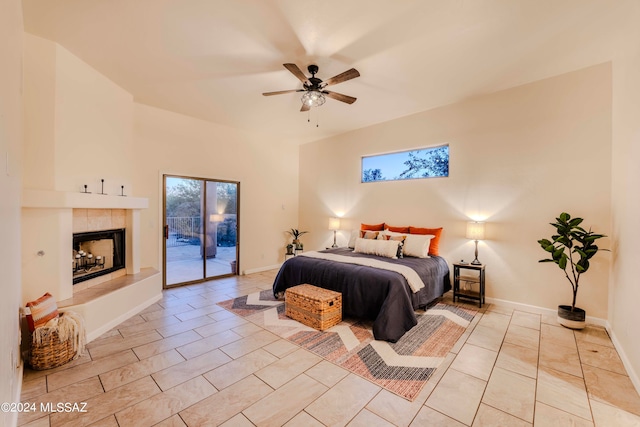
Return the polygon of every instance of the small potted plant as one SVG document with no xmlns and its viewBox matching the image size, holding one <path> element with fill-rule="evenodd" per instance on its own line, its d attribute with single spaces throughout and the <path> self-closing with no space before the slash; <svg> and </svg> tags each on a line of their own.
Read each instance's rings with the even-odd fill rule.
<svg viewBox="0 0 640 427">
<path fill-rule="evenodd" d="M 286 232 L 291 235 L 293 238 L 292 244 L 295 245 L 296 250 L 300 250 L 303 248 L 302 244 L 299 239 L 303 234 L 309 233 L 306 231 L 301 231 L 297 229 L 293 228 L 290 230 Z"/>
<path fill-rule="evenodd" d="M 576 306 L 576 300 L 579 287 L 579 282 L 581 275 L 587 272 L 590 266 L 590 260 L 600 249 L 595 242 L 606 235 L 598 234 L 579 226 L 583 222 L 583 218 L 573 218 L 567 213 L 563 212 L 551 225 L 556 228 L 556 233 L 550 239 L 542 239 L 537 241 L 545 251 L 551 254 L 551 258 L 539 260 L 539 262 L 553 262 L 563 271 L 573 290 L 573 299 L 571 305 L 558 305 L 558 321 L 561 325 L 573 329 L 583 329 L 585 324 L 586 311 Z"/>
</svg>

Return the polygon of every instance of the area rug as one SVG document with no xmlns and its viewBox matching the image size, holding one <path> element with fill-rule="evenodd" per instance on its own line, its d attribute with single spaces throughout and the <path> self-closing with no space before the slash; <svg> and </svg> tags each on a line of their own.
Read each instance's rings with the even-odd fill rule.
<svg viewBox="0 0 640 427">
<path fill-rule="evenodd" d="M 289 318 L 284 313 L 284 302 L 274 298 L 271 289 L 217 303 L 222 307 L 368 380 L 412 402 L 418 395 L 428 380 L 466 329 L 477 312 L 469 308 L 438 302 L 418 315 L 418 324 L 409 331 L 396 343 L 375 340 L 372 331 L 372 322 L 346 318 L 339 324 L 324 331 L 318 331 Z"/>
</svg>

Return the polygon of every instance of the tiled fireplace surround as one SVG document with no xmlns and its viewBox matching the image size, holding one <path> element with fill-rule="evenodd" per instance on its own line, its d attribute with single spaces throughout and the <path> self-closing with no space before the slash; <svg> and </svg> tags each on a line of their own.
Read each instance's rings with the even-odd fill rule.
<svg viewBox="0 0 640 427">
<path fill-rule="evenodd" d="M 78 208 L 73 210 L 73 234 L 80 233 L 126 228 L 126 209 L 92 209 Z M 73 286 L 73 292 L 74 296 L 79 295 L 79 292 L 110 281 L 119 277 L 126 275 L 126 269 L 121 269 L 101 276 L 78 283 Z"/>
<path fill-rule="evenodd" d="M 23 194 L 23 297 L 27 302 L 48 291 L 55 296 L 61 311 L 72 310 L 84 316 L 88 340 L 90 341 L 161 298 L 162 282 L 160 273 L 154 268 L 140 268 L 140 211 L 148 206 L 148 199 L 53 191 L 27 190 Z M 108 230 L 117 228 L 126 228 L 126 268 L 73 285 L 71 266 L 73 233 Z"/>
</svg>

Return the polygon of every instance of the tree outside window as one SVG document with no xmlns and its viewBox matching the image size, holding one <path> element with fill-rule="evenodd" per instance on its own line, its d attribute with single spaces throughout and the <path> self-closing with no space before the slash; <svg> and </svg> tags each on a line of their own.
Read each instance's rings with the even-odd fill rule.
<svg viewBox="0 0 640 427">
<path fill-rule="evenodd" d="M 412 179 L 439 177 L 447 177 L 449 173 L 449 145 L 443 145 L 443 146 L 364 157 L 362 159 L 362 182 L 369 182 Z"/>
</svg>

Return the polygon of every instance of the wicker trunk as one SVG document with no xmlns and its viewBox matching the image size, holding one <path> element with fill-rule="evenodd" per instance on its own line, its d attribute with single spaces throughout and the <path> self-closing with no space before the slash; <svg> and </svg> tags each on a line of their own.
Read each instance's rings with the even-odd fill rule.
<svg viewBox="0 0 640 427">
<path fill-rule="evenodd" d="M 289 317 L 315 329 L 324 330 L 329 328 L 341 322 L 342 318 L 342 297 L 341 293 L 321 288 L 307 284 L 303 284 L 287 289 L 285 293 L 285 314 Z"/>
</svg>

